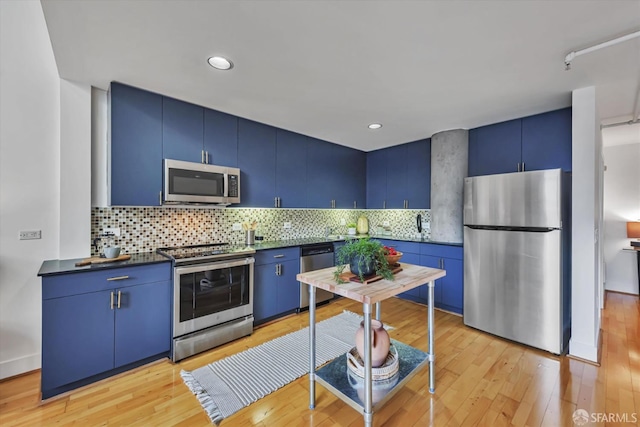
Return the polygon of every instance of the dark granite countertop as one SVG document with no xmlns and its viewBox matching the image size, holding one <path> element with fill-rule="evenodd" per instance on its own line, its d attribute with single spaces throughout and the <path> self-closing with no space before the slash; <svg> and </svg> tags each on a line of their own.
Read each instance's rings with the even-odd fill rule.
<svg viewBox="0 0 640 427">
<path fill-rule="evenodd" d="M 289 239 L 284 240 L 266 241 L 261 242 L 257 241 L 255 245 L 251 245 L 256 251 L 300 246 L 309 244 L 338 242 L 352 239 L 355 237 L 343 236 L 339 236 L 334 238 L 315 237 L 311 238 Z M 436 241 L 428 239 L 396 236 L 388 236 L 369 236 L 373 239 L 380 239 L 402 241 L 421 243 L 426 243 L 462 247 L 463 243 L 455 243 Z"/>
<path fill-rule="evenodd" d="M 126 267 L 165 262 L 173 262 L 167 258 L 154 252 L 131 254 L 130 260 L 115 262 L 89 265 L 76 268 L 75 263 L 82 260 L 82 258 L 61 260 L 50 260 L 44 261 L 37 275 L 40 276 L 48 276 L 75 273 L 95 271 L 100 270 Z"/>
</svg>

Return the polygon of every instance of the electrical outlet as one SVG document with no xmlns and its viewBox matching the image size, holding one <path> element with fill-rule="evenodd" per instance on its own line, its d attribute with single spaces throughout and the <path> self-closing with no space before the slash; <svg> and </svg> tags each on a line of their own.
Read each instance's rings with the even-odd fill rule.
<svg viewBox="0 0 640 427">
<path fill-rule="evenodd" d="M 233 223 L 232 228 L 233 231 L 241 231 L 242 229 L 242 227 L 240 223 Z"/>
<path fill-rule="evenodd" d="M 340 225 L 344 226 L 346 225 L 346 221 L 343 217 L 341 220 L 340 218 Z"/>
<path fill-rule="evenodd" d="M 104 231 L 105 234 L 110 233 L 117 237 L 121 236 L 120 235 L 120 228 L 105 228 Z"/>
<path fill-rule="evenodd" d="M 383 221 L 383 226 L 390 226 L 390 222 L 388 221 Z"/>
<path fill-rule="evenodd" d="M 291 229 L 292 225 L 291 222 L 284 222 L 284 229 Z"/>
<path fill-rule="evenodd" d="M 20 231 L 19 234 L 19 240 L 26 240 L 41 239 L 41 230 L 34 230 L 32 231 Z"/>
</svg>

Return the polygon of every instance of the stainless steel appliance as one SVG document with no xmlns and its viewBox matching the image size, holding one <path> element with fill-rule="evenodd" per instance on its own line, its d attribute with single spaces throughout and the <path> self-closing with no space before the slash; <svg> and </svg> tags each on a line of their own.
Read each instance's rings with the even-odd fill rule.
<svg viewBox="0 0 640 427">
<path fill-rule="evenodd" d="M 180 247 L 161 248 L 156 251 L 174 260 L 173 330 L 172 358 L 174 362 L 252 333 L 253 329 L 253 315 L 254 249 L 243 246 L 235 246 L 224 244 L 206 244 Z"/>
<path fill-rule="evenodd" d="M 319 243 L 301 246 L 300 269 L 300 273 L 321 269 L 334 266 L 334 248 L 332 243 Z M 300 283 L 300 304 L 299 311 L 309 307 L 309 290 L 308 285 Z M 334 297 L 333 293 L 320 289 L 316 289 L 316 306 L 322 303 L 330 300 Z"/>
<path fill-rule="evenodd" d="M 558 354 L 565 350 L 570 334 L 569 220 L 569 200 L 570 177 L 558 169 L 465 178 L 464 189 L 464 324 L 512 340 Z"/>
<path fill-rule="evenodd" d="M 236 168 L 166 159 L 164 163 L 164 204 L 190 204 L 188 203 L 227 205 L 240 202 L 240 170 Z"/>
</svg>

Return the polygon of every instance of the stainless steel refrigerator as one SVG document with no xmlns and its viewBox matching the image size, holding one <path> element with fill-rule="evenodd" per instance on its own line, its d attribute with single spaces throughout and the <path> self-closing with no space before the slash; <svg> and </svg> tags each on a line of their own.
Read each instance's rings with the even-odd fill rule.
<svg viewBox="0 0 640 427">
<path fill-rule="evenodd" d="M 564 353 L 570 334 L 570 232 L 570 176 L 559 169 L 483 176 L 466 178 L 464 188 L 464 324 L 521 343 L 557 354 Z"/>
</svg>

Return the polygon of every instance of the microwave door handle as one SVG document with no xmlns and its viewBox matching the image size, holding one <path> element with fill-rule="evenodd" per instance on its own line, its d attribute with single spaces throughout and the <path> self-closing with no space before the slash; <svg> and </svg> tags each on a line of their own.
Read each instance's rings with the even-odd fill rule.
<svg viewBox="0 0 640 427">
<path fill-rule="evenodd" d="M 228 173 L 224 173 L 224 188 L 223 195 L 226 199 L 228 196 L 228 188 L 229 184 Z"/>
</svg>

